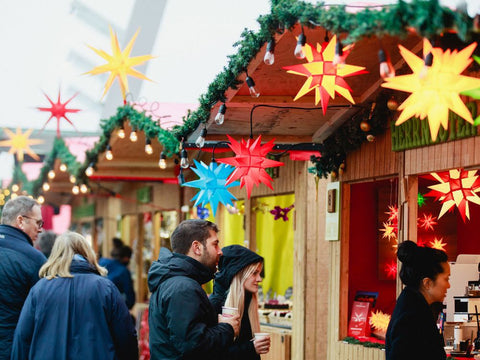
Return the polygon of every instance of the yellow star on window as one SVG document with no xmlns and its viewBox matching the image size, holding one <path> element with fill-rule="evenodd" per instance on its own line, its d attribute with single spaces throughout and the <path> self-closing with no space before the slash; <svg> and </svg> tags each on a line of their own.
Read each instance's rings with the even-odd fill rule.
<svg viewBox="0 0 480 360">
<path fill-rule="evenodd" d="M 430 247 L 436 249 L 440 250 L 445 251 L 445 247 L 447 244 L 443 242 L 443 238 L 437 239 L 438 238 L 434 238 L 434 240 L 429 243 Z"/>
<path fill-rule="evenodd" d="M 460 92 L 480 87 L 480 79 L 466 76 L 460 75 L 472 62 L 471 56 L 477 44 L 473 43 L 460 51 L 448 49 L 444 52 L 441 48 L 433 48 L 429 42 L 424 40 L 424 54 L 432 53 L 433 59 L 431 67 L 426 67 L 424 60 L 400 45 L 400 53 L 412 70 L 412 74 L 386 78 L 382 86 L 388 88 L 412 93 L 398 108 L 402 111 L 396 122 L 397 126 L 414 116 L 425 119 L 428 115 L 428 119 L 432 141 L 436 140 L 440 125 L 446 130 L 448 126 L 449 110 L 451 110 L 473 125 L 472 115 L 460 98 Z"/>
<path fill-rule="evenodd" d="M 24 159 L 24 154 L 25 152 L 29 155 L 36 160 L 41 160 L 38 156 L 29 146 L 43 143 L 45 141 L 38 139 L 29 139 L 32 129 L 27 130 L 25 133 L 22 133 L 21 129 L 17 127 L 16 133 L 14 133 L 5 127 L 4 132 L 8 135 L 10 139 L 6 140 L 0 141 L 0 146 L 10 146 L 9 154 L 16 154 L 18 161 L 22 162 Z"/>
<path fill-rule="evenodd" d="M 111 86 L 116 77 L 118 77 L 122 93 L 123 99 L 126 100 L 126 94 L 128 91 L 128 83 L 127 74 L 144 80 L 152 81 L 144 75 L 132 68 L 154 58 L 152 55 L 146 55 L 134 57 L 129 57 L 134 43 L 139 32 L 138 29 L 128 44 L 122 52 L 120 49 L 117 36 L 110 26 L 111 45 L 113 54 L 109 55 L 105 51 L 97 49 L 89 45 L 86 45 L 92 50 L 107 61 L 107 64 L 96 67 L 87 73 L 92 75 L 96 75 L 107 72 L 110 72 L 102 97 L 103 98 Z"/>
</svg>

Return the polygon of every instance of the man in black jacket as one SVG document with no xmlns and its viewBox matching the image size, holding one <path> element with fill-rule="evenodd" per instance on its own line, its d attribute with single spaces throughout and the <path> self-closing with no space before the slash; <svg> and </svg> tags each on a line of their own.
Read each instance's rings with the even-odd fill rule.
<svg viewBox="0 0 480 360">
<path fill-rule="evenodd" d="M 39 279 L 38 274 L 40 267 L 45 263 L 46 259 L 44 255 L 33 247 L 33 243 L 42 230 L 43 222 L 40 206 L 36 201 L 26 196 L 19 196 L 14 199 L 9 200 L 5 205 L 2 212 L 0 231 L 0 359 L 10 359 L 11 348 L 15 329 L 22 307 L 31 288 Z"/>
<path fill-rule="evenodd" d="M 220 358 L 222 354 L 233 342 L 234 337 L 238 335 L 239 325 L 239 316 L 228 317 L 218 316 L 201 286 L 213 278 L 219 259 L 222 254 L 217 235 L 218 229 L 216 225 L 208 221 L 202 220 L 185 220 L 173 232 L 171 238 L 172 252 L 165 248 L 161 249 L 159 259 L 153 263 L 148 275 L 148 284 L 152 295 L 150 299 L 149 314 L 149 334 L 151 359 L 205 359 L 212 360 Z"/>
</svg>

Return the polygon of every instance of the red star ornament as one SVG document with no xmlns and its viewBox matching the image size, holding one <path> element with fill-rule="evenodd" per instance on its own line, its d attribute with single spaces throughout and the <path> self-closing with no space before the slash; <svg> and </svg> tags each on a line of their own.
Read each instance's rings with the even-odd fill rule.
<svg viewBox="0 0 480 360">
<path fill-rule="evenodd" d="M 59 90 L 57 101 L 55 104 L 49 97 L 49 96 L 44 93 L 45 97 L 46 97 L 52 106 L 48 108 L 46 107 L 36 107 L 41 111 L 50 112 L 51 114 L 49 118 L 42 128 L 42 131 L 50 120 L 54 117 L 57 119 L 57 137 L 60 137 L 60 130 L 59 126 L 61 118 L 63 118 L 66 120 L 77 130 L 74 125 L 71 121 L 66 115 L 68 112 L 73 113 L 77 113 L 81 109 L 70 109 L 66 108 L 67 105 L 77 94 L 74 95 L 68 100 L 64 103 L 61 102 L 61 95 Z"/>
<path fill-rule="evenodd" d="M 307 60 L 307 64 L 300 64 L 282 67 L 290 73 L 307 77 L 307 79 L 293 100 L 295 101 L 312 90 L 315 90 L 315 106 L 321 101 L 324 116 L 327 110 L 328 104 L 330 98 L 334 99 L 336 92 L 352 103 L 355 103 L 351 95 L 351 89 L 344 79 L 344 77 L 367 73 L 365 67 L 345 64 L 336 64 L 333 62 L 335 54 L 336 40 L 336 36 L 333 36 L 329 42 L 322 45 L 318 44 L 316 49 L 310 44 L 306 44 L 303 48 Z M 351 47 L 349 48 L 344 48 L 344 53 L 343 58 L 347 57 Z"/>
<path fill-rule="evenodd" d="M 249 138 L 246 142 L 243 138 L 240 143 L 228 135 L 227 136 L 230 142 L 229 146 L 236 155 L 235 157 L 217 159 L 218 162 L 234 166 L 236 168 L 227 179 L 226 185 L 240 179 L 240 188 L 246 187 L 248 198 L 250 198 L 251 192 L 254 185 L 258 186 L 260 183 L 264 183 L 268 187 L 273 190 L 272 183 L 272 179 L 264 169 L 271 167 L 283 166 L 284 163 L 266 158 L 266 156 L 272 149 L 274 145 L 273 140 L 263 145 L 261 143 L 261 135 L 255 140 Z"/>
<path fill-rule="evenodd" d="M 480 190 L 480 180 L 476 170 L 466 171 L 462 169 L 452 169 L 447 172 L 439 173 L 430 173 L 440 183 L 428 187 L 432 190 L 424 196 L 434 197 L 443 204 L 438 218 L 442 217 L 446 212 L 456 205 L 461 215 L 464 222 L 466 222 L 465 218 L 470 219 L 469 206 L 469 202 L 470 202 L 480 205 L 480 198 L 477 194 Z"/>
</svg>

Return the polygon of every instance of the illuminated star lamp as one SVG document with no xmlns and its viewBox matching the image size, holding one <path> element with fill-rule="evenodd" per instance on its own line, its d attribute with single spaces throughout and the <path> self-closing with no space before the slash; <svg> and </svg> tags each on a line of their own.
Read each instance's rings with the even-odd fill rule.
<svg viewBox="0 0 480 360">
<path fill-rule="evenodd" d="M 195 172 L 200 179 L 184 183 L 183 186 L 198 188 L 199 192 L 190 200 L 195 202 L 194 207 L 199 204 L 203 207 L 210 203 L 213 215 L 214 217 L 219 203 L 226 205 L 234 206 L 232 199 L 237 200 L 227 189 L 236 186 L 240 185 L 239 181 L 227 183 L 227 178 L 234 170 L 234 168 L 228 165 L 222 164 L 218 165 L 214 160 L 208 166 L 205 163 L 194 160 L 195 167 L 190 168 Z"/>
<path fill-rule="evenodd" d="M 480 87 L 477 88 L 462 92 L 461 94 L 464 95 L 469 96 L 475 99 L 480 100 Z M 480 125 L 480 115 L 478 115 L 476 119 L 474 121 L 474 125 L 476 126 Z M 479 64 L 480 64 L 480 57 L 473 55 L 473 59 Z"/>
<path fill-rule="evenodd" d="M 10 139 L 6 140 L 0 141 L 0 146 L 10 146 L 9 154 L 13 154 L 16 153 L 17 159 L 18 161 L 23 162 L 24 158 L 24 153 L 26 153 L 36 160 L 41 160 L 38 156 L 30 147 L 31 145 L 35 145 L 43 143 L 45 141 L 38 139 L 29 139 L 30 134 L 34 130 L 30 129 L 23 133 L 20 128 L 17 128 L 16 133 L 14 133 L 5 127 L 4 131 L 8 135 Z"/>
<path fill-rule="evenodd" d="M 439 224 L 435 221 L 437 218 L 431 214 L 428 214 L 424 213 L 423 216 L 423 218 L 419 218 L 418 221 L 418 227 L 422 228 L 425 230 L 434 230 L 434 225 L 435 225 Z"/>
<path fill-rule="evenodd" d="M 447 172 L 437 173 L 430 173 L 440 183 L 428 187 L 432 190 L 424 196 L 434 197 L 443 204 L 438 218 L 440 218 L 449 210 L 456 205 L 464 222 L 466 222 L 466 218 L 470 219 L 469 202 L 480 205 L 480 198 L 477 194 L 480 190 L 480 180 L 476 170 L 467 171 L 462 169 L 452 169 Z"/>
<path fill-rule="evenodd" d="M 236 168 L 226 181 L 227 185 L 236 180 L 240 180 L 240 188 L 246 187 L 248 199 L 250 198 L 253 185 L 258 186 L 261 182 L 273 190 L 272 183 L 272 179 L 264 169 L 271 167 L 284 166 L 283 162 L 267 159 L 266 156 L 273 148 L 274 144 L 272 140 L 262 146 L 261 141 L 261 135 L 255 140 L 249 138 L 246 142 L 243 138 L 240 143 L 228 135 L 227 136 L 230 142 L 229 146 L 236 155 L 235 157 L 217 159 L 218 162 L 231 165 Z"/>
<path fill-rule="evenodd" d="M 371 326 L 376 329 L 383 332 L 386 332 L 390 321 L 391 316 L 388 314 L 381 312 L 383 311 L 377 310 L 379 311 L 373 312 L 371 314 L 370 319 L 369 321 Z"/>
<path fill-rule="evenodd" d="M 57 137 L 60 138 L 60 121 L 62 117 L 73 126 L 77 130 L 71 120 L 67 118 L 67 113 L 76 113 L 82 110 L 78 109 L 70 109 L 66 108 L 67 105 L 77 94 L 74 95 L 68 100 L 64 103 L 61 102 L 61 95 L 59 90 L 57 101 L 55 104 L 48 95 L 44 93 L 45 96 L 50 103 L 51 107 L 37 107 L 37 109 L 41 111 L 50 112 L 51 114 L 49 118 L 42 128 L 42 131 L 50 120 L 54 117 L 57 119 Z"/>
<path fill-rule="evenodd" d="M 307 79 L 299 91 L 294 99 L 294 102 L 314 89 L 315 93 L 315 106 L 321 101 L 323 113 L 325 116 L 330 98 L 334 99 L 336 92 L 352 103 L 355 103 L 351 95 L 351 89 L 344 79 L 344 77 L 367 73 L 364 67 L 354 65 L 342 64 L 334 64 L 336 41 L 336 36 L 333 36 L 331 40 L 322 46 L 318 43 L 316 49 L 311 44 L 307 44 L 302 48 L 306 56 L 307 63 L 282 67 L 289 73 L 307 77 Z M 344 48 L 343 54 L 343 60 L 347 57 L 350 50 Z"/>
<path fill-rule="evenodd" d="M 124 102 L 126 101 L 126 93 L 129 92 L 127 74 L 144 80 L 152 81 L 144 75 L 132 68 L 154 58 L 152 55 L 146 55 L 133 57 L 129 57 L 134 43 L 139 32 L 138 29 L 128 44 L 122 52 L 119 45 L 117 36 L 110 27 L 111 46 L 113 54 L 109 55 L 105 51 L 97 49 L 89 45 L 87 46 L 108 62 L 106 64 L 96 67 L 87 73 L 92 75 L 96 75 L 108 72 L 110 72 L 102 97 L 103 98 L 111 86 L 114 80 L 118 77 Z"/>
<path fill-rule="evenodd" d="M 422 207 L 425 203 L 425 199 L 423 195 L 424 194 L 418 193 L 417 198 L 417 202 L 419 207 Z"/>
<path fill-rule="evenodd" d="M 434 238 L 434 240 L 429 243 L 429 246 L 432 248 L 440 250 L 445 251 L 445 247 L 447 244 L 443 242 L 443 238 L 437 239 L 438 238 Z"/>
<path fill-rule="evenodd" d="M 397 223 L 398 221 L 398 207 L 395 205 L 390 205 L 388 206 L 388 210 L 389 211 L 385 212 L 388 216 L 389 215 L 388 221 L 390 222 Z"/>
<path fill-rule="evenodd" d="M 383 224 L 383 228 L 379 229 L 379 230 L 384 232 L 382 236 L 384 238 L 388 239 L 389 241 L 392 239 L 396 239 L 397 235 L 396 236 L 397 227 L 389 222 L 384 222 Z"/>
<path fill-rule="evenodd" d="M 414 116 L 424 120 L 427 116 L 432 140 L 436 140 L 441 124 L 444 129 L 448 128 L 449 109 L 473 125 L 472 115 L 459 96 L 461 92 L 480 87 L 480 79 L 466 76 L 460 74 L 472 63 L 471 55 L 477 44 L 473 43 L 460 51 L 447 49 L 444 53 L 441 48 L 433 48 L 428 40 L 424 40 L 424 56 L 430 52 L 434 55 L 432 65 L 427 69 L 424 60 L 400 45 L 400 53 L 412 70 L 412 74 L 386 78 L 382 86 L 388 88 L 412 93 L 397 109 L 402 111 L 395 124 L 398 126 Z"/>
<path fill-rule="evenodd" d="M 388 278 L 395 278 L 397 274 L 397 265 L 396 261 L 391 261 L 385 265 L 385 271 Z"/>
</svg>

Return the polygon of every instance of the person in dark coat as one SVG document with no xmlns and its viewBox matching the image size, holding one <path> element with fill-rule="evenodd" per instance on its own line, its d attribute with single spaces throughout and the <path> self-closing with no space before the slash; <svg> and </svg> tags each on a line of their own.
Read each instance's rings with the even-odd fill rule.
<svg viewBox="0 0 480 360">
<path fill-rule="evenodd" d="M 129 246 L 121 245 L 121 246 L 112 248 L 111 255 L 112 259 L 100 258 L 99 265 L 105 267 L 108 271 L 107 277 L 116 285 L 125 301 L 129 310 L 135 305 L 135 295 L 131 273 L 127 267 L 130 261 L 132 254 L 132 250 Z"/>
<path fill-rule="evenodd" d="M 434 311 L 432 305 L 444 301 L 449 284 L 450 268 L 447 255 L 444 251 L 426 247 L 418 247 L 413 241 L 405 241 L 399 245 L 397 255 L 402 264 L 399 277 L 406 286 L 399 296 L 386 333 L 386 360 L 443 360 L 447 358 L 444 348 L 444 340 L 437 327 L 435 313 L 438 317 L 438 312 Z"/>
<path fill-rule="evenodd" d="M 211 360 L 220 359 L 222 355 L 233 342 L 234 336 L 238 336 L 239 316 L 228 317 L 218 316 L 201 285 L 212 279 L 221 254 L 217 235 L 218 227 L 209 221 L 194 219 L 184 221 L 175 229 L 171 236 L 172 252 L 165 248 L 161 249 L 158 260 L 153 263 L 148 274 L 148 285 L 151 292 L 149 311 L 149 336 L 151 360 L 182 359 L 206 359 Z"/>
<path fill-rule="evenodd" d="M 40 205 L 34 200 L 26 196 L 19 196 L 14 199 L 10 199 L 3 208 L 0 229 L 0 359 L 9 359 L 15 328 L 23 305 L 31 288 L 39 279 L 38 272 L 40 268 L 46 261 L 45 256 L 33 247 L 33 243 L 37 238 L 38 234 L 42 231 L 43 223 Z"/>
<path fill-rule="evenodd" d="M 82 235 L 68 231 L 57 238 L 50 257 L 40 270 L 41 280 L 31 289 L 23 308 L 15 332 L 11 360 L 38 359 L 59 359 L 82 360 L 87 359 L 138 360 L 138 347 L 135 327 L 131 321 L 129 313 L 124 301 L 115 285 L 105 277 L 106 270 L 98 265 L 94 251 Z"/>
<path fill-rule="evenodd" d="M 266 337 L 252 341 L 254 333 L 260 332 L 260 326 L 258 312 L 258 301 L 257 297 L 258 289 L 258 283 L 262 281 L 263 258 L 254 252 L 240 245 L 233 245 L 222 248 L 223 255 L 220 257 L 219 266 L 219 271 L 215 277 L 214 290 L 210 300 L 216 309 L 217 313 L 222 314 L 222 306 L 237 308 L 240 315 L 240 328 L 239 335 L 235 340 L 234 344 L 230 347 L 225 355 L 225 359 L 236 360 L 260 360 L 260 354 L 264 354 L 268 353 L 270 346 L 270 338 Z"/>
</svg>

